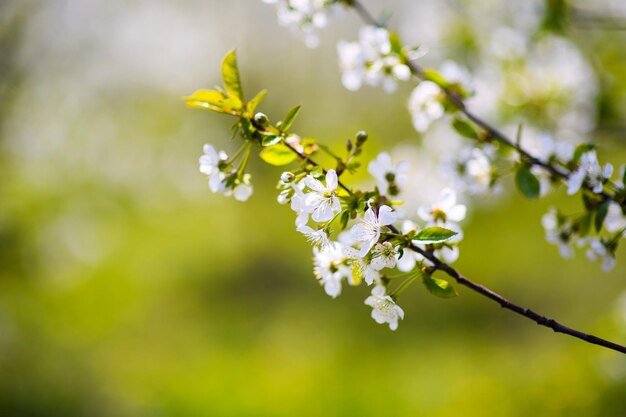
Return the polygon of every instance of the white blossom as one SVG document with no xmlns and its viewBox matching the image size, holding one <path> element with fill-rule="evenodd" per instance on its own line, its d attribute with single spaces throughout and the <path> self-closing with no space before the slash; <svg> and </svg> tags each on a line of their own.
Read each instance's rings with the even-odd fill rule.
<svg viewBox="0 0 626 417">
<path fill-rule="evenodd" d="M 217 193 L 222 193 L 227 196 L 233 195 L 236 200 L 241 201 L 247 201 L 253 192 L 253 188 L 250 182 L 250 174 L 239 175 L 235 170 L 227 168 L 226 163 L 228 157 L 224 151 L 217 152 L 213 146 L 209 144 L 205 144 L 203 148 L 204 153 L 199 159 L 199 171 L 209 176 L 209 187 L 212 192 Z M 226 185 L 229 178 L 232 180 Z"/>
<path fill-rule="evenodd" d="M 553 160 L 559 161 L 565 164 L 572 160 L 575 148 L 572 143 L 561 141 L 556 141 L 550 133 L 538 131 L 532 127 L 528 127 L 524 126 L 523 133 L 520 139 L 520 145 L 523 150 L 534 157 L 546 163 L 552 163 Z M 530 168 L 532 173 L 540 182 L 540 196 L 546 196 L 552 187 L 551 174 L 545 168 L 534 165 Z M 515 158 L 518 162 L 522 162 L 520 155 L 516 153 Z"/>
<path fill-rule="evenodd" d="M 378 241 L 380 237 L 382 227 L 389 225 L 397 220 L 397 214 L 389 206 L 383 205 L 379 208 L 377 215 L 371 207 L 366 211 L 364 215 L 356 225 L 354 225 L 350 231 L 352 239 L 356 242 L 361 244 L 360 256 L 364 257 Z"/>
<path fill-rule="evenodd" d="M 331 169 L 326 172 L 326 185 L 309 175 L 304 180 L 306 186 L 313 191 L 305 194 L 304 199 L 305 211 L 312 213 L 311 218 L 317 222 L 323 222 L 331 220 L 335 214 L 341 211 L 340 201 L 336 195 L 336 191 L 338 184 L 338 178 L 335 170 Z"/>
<path fill-rule="evenodd" d="M 421 133 L 425 132 L 432 122 L 442 117 L 445 112 L 443 105 L 441 102 L 442 92 L 438 85 L 430 81 L 422 81 L 411 93 L 408 104 L 408 108 L 411 115 L 414 128 Z"/>
<path fill-rule="evenodd" d="M 407 180 L 407 174 L 410 169 L 409 163 L 405 161 L 402 161 L 394 165 L 389 154 L 385 152 L 378 154 L 375 160 L 371 161 L 368 167 L 369 172 L 376 180 L 378 188 L 381 194 L 395 196 L 400 192 L 400 188 L 404 186 Z"/>
<path fill-rule="evenodd" d="M 403 272 L 409 272 L 413 270 L 417 262 L 422 262 L 426 261 L 424 257 L 420 254 L 409 248 L 403 248 L 403 252 L 401 258 L 399 254 L 397 256 L 397 269 Z M 417 232 L 419 228 L 415 223 L 409 220 L 405 220 L 402 224 L 401 231 L 403 234 L 407 234 L 412 231 Z M 426 262 L 430 264 L 430 260 Z"/>
<path fill-rule="evenodd" d="M 467 68 L 461 66 L 455 62 L 451 60 L 445 60 L 441 66 L 439 72 L 448 83 L 453 84 L 458 84 L 467 90 L 468 93 L 473 90 L 473 81 L 470 73 Z"/>
<path fill-rule="evenodd" d="M 341 80 L 344 87 L 351 91 L 356 91 L 361 87 L 365 74 L 365 60 L 361 46 L 358 42 L 353 42 L 339 41 L 337 45 L 337 49 L 339 57 L 339 62 L 341 73 Z"/>
<path fill-rule="evenodd" d="M 330 296 L 334 298 L 338 296 L 341 292 L 342 286 L 342 280 L 346 279 L 350 280 L 351 274 L 350 268 L 345 264 L 341 246 L 336 243 L 323 249 L 313 248 L 314 258 L 314 275 L 324 287 L 325 292 Z"/>
<path fill-rule="evenodd" d="M 253 192 L 253 186 L 248 183 L 243 182 L 236 185 L 233 189 L 233 195 L 235 199 L 242 202 L 247 201 Z M 249 173 L 244 176 L 249 180 Z"/>
<path fill-rule="evenodd" d="M 360 255 L 359 251 L 349 246 L 343 246 L 343 254 L 349 262 L 352 267 L 352 275 L 354 283 L 359 283 L 363 278 L 368 286 L 375 282 L 379 282 L 380 278 L 380 274 L 379 272 L 383 267 L 378 265 L 378 269 L 373 265 L 370 258 L 365 258 Z"/>
<path fill-rule="evenodd" d="M 579 168 L 572 173 L 570 175 L 567 181 L 568 188 L 567 193 L 570 195 L 577 193 L 586 180 L 594 193 L 601 193 L 602 191 L 604 182 L 610 178 L 613 172 L 613 166 L 609 163 L 605 164 L 602 168 L 599 163 L 594 149 L 583 154 L 580 158 Z"/>
<path fill-rule="evenodd" d="M 339 62 L 342 73 L 342 84 L 349 90 L 354 91 L 359 89 L 364 82 L 372 86 L 377 86 L 382 83 L 385 92 L 392 93 L 397 87 L 397 81 L 408 81 L 412 75 L 409 67 L 403 63 L 400 56 L 392 50 L 388 31 L 383 28 L 372 26 L 365 26 L 360 29 L 358 42 L 351 42 L 341 41 L 336 45 L 339 56 Z"/>
<path fill-rule="evenodd" d="M 587 258 L 592 262 L 601 261 L 601 266 L 602 270 L 606 272 L 610 272 L 615 266 L 616 262 L 614 254 L 609 251 L 601 240 L 597 238 L 590 238 L 585 242 L 589 244 L 589 248 L 586 253 Z"/>
<path fill-rule="evenodd" d="M 557 245 L 561 256 L 566 259 L 574 257 L 574 252 L 571 244 L 572 238 L 571 233 L 568 229 L 565 224 L 559 221 L 558 214 L 554 208 L 552 208 L 542 217 L 541 221 L 544 228 L 546 240 L 550 243 Z"/>
<path fill-rule="evenodd" d="M 435 224 L 442 224 L 448 222 L 460 222 L 465 218 L 467 209 L 465 205 L 456 203 L 457 201 L 456 192 L 450 188 L 446 188 L 441 191 L 439 201 L 429 207 L 421 206 L 418 210 L 418 214 L 424 221 Z"/>
<path fill-rule="evenodd" d="M 331 0 L 262 0 L 266 3 L 273 4 L 276 6 L 279 25 L 297 30 L 304 34 L 305 43 L 308 47 L 313 48 L 319 46 L 319 41 L 318 30 L 326 27 L 330 18 L 334 15 L 338 14 L 341 10 L 339 3 Z"/>
<path fill-rule="evenodd" d="M 199 168 L 200 172 L 209 176 L 209 186 L 212 192 L 220 192 L 224 191 L 224 185 L 221 183 L 225 176 L 220 170 L 220 166 L 222 162 L 226 161 L 228 157 L 224 151 L 217 152 L 213 146 L 209 144 L 205 144 L 203 148 L 204 153 L 199 159 L 200 168 Z"/>
<path fill-rule="evenodd" d="M 613 233 L 622 230 L 626 227 L 626 217 L 623 212 L 619 204 L 611 200 L 608 207 L 607 214 L 604 221 L 604 226 L 608 232 Z"/>
<path fill-rule="evenodd" d="M 296 227 L 299 228 L 307 224 L 309 219 L 309 207 L 305 204 L 306 197 L 302 190 L 305 186 L 305 181 L 301 181 L 297 183 L 291 183 L 292 188 L 294 192 L 293 196 L 291 198 L 291 209 L 297 214 L 296 221 Z"/>
<path fill-rule="evenodd" d="M 393 246 L 390 242 L 385 242 L 381 243 L 377 243 L 374 248 L 372 252 L 372 259 L 371 263 L 373 268 L 378 271 L 379 271 L 385 268 L 394 268 L 396 265 L 396 256 L 398 252 Z"/>
<path fill-rule="evenodd" d="M 297 227 L 297 231 L 305 235 L 307 239 L 313 246 L 321 249 L 325 249 L 333 244 L 329 239 L 327 233 L 322 229 L 316 230 L 307 225 L 301 225 L 303 226 Z"/>
<path fill-rule="evenodd" d="M 395 302 L 390 296 L 386 295 L 385 287 L 378 285 L 372 289 L 372 295 L 365 300 L 365 304 L 373 308 L 371 317 L 379 324 L 388 323 L 391 330 L 396 330 L 398 326 L 398 319 L 404 319 L 404 311 Z"/>
<path fill-rule="evenodd" d="M 494 175 L 495 171 L 492 162 L 496 150 L 491 145 L 486 145 L 480 148 L 468 146 L 463 148 L 445 162 L 443 166 L 444 173 L 453 179 L 455 184 L 454 187 L 458 190 L 469 194 L 480 195 L 491 193 L 497 194 L 500 189 L 497 184 L 494 184 Z"/>
<path fill-rule="evenodd" d="M 442 247 L 435 250 L 434 252 L 435 256 L 444 262 L 448 264 L 454 263 L 458 259 L 459 255 L 459 247 L 455 246 L 443 245 Z M 459 236 L 458 234 L 455 238 Z"/>
</svg>

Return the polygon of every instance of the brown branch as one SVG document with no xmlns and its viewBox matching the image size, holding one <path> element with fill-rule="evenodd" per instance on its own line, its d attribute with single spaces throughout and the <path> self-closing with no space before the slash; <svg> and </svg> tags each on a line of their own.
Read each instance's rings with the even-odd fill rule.
<svg viewBox="0 0 626 417">
<path fill-rule="evenodd" d="M 573 8 L 571 12 L 571 22 L 576 28 L 590 30 L 598 29 L 599 30 L 619 31 L 626 30 L 626 16 L 606 15 L 594 11 L 577 8 Z"/>
<path fill-rule="evenodd" d="M 535 322 L 539 325 L 550 328 L 555 332 L 566 334 L 584 341 L 626 354 L 626 347 L 599 337 L 576 330 L 562 324 L 554 320 L 541 315 L 527 308 L 522 307 L 510 301 L 497 293 L 482 285 L 474 282 L 460 273 L 454 268 L 438 259 L 432 252 L 423 250 L 412 243 L 411 249 L 420 254 L 429 260 L 434 264 L 434 268 L 443 272 L 452 278 L 458 283 L 498 303 L 503 308 L 510 310 Z M 388 225 L 389 229 L 394 233 L 400 233 L 393 225 Z"/>
</svg>

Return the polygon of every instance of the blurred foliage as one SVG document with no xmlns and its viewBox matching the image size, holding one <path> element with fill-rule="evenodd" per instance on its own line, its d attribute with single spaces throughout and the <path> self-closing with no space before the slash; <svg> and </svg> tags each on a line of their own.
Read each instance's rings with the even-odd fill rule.
<svg viewBox="0 0 626 417">
<path fill-rule="evenodd" d="M 263 111 L 280 116 L 296 103 L 304 104 L 296 124 L 300 132 L 315 135 L 332 147 L 362 128 L 370 132 L 366 159 L 398 142 L 419 140 L 404 109 L 408 86 L 392 97 L 371 88 L 355 94 L 340 88 L 334 45 L 337 36 L 351 37 L 359 23 L 352 15 L 323 34 L 321 48 L 309 51 L 277 25 L 272 10 L 258 1 L 123 2 L 117 1 L 26 2 L 11 0 L 0 5 L 0 416 L 78 415 L 343 416 L 396 415 L 463 416 L 626 416 L 626 362 L 622 356 L 539 328 L 460 288 L 460 297 L 450 300 L 435 299 L 419 286 L 407 292 L 402 304 L 407 316 L 395 334 L 373 322 L 363 301 L 368 289 L 359 288 L 333 300 L 325 296 L 311 275 L 310 247 L 293 230 L 290 209 L 276 206 L 274 185 L 280 170 L 253 162 L 255 195 L 245 204 L 210 194 L 196 164 L 205 141 L 229 148 L 229 124 L 218 115 L 185 109 L 178 97 L 194 89 L 219 82 L 219 59 L 237 45 L 244 80 L 250 91 L 269 88 Z M 608 275 L 582 257 L 566 262 L 544 241 L 539 218 L 550 203 L 569 204 L 561 193 L 536 203 L 517 196 L 489 202 L 472 214 L 458 267 L 461 271 L 520 303 L 576 327 L 623 343 L 626 339 L 626 308 L 623 296 L 626 251 L 618 253 L 618 267 Z M 614 164 L 625 160 L 624 134 L 626 115 L 626 32 L 572 29 L 567 33 L 588 55 L 601 78 L 597 142 Z M 454 27 L 449 30 L 459 40 L 450 50 L 473 47 L 471 28 Z M 399 15 L 420 10 L 420 2 L 386 1 L 383 6 Z"/>
</svg>

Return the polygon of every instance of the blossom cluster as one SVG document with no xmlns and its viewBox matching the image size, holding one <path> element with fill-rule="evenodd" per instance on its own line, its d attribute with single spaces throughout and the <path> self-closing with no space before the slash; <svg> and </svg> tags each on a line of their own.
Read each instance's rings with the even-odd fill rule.
<svg viewBox="0 0 626 417">
<path fill-rule="evenodd" d="M 204 153 L 199 159 L 199 169 L 201 173 L 206 174 L 209 178 L 208 182 L 210 190 L 215 193 L 221 193 L 227 196 L 233 195 L 237 201 L 246 201 L 253 194 L 253 187 L 250 182 L 251 176 L 240 169 L 235 169 L 231 166 L 233 161 L 229 161 L 227 154 L 223 151 L 217 151 L 211 144 L 205 144 L 203 148 Z"/>
<path fill-rule="evenodd" d="M 429 201 L 415 208 L 402 204 L 427 181 L 424 175 L 416 175 L 407 161 L 395 163 L 390 154 L 383 152 L 368 164 L 368 170 L 376 185 L 373 190 L 365 191 L 344 186 L 340 178 L 345 171 L 355 172 L 360 164 L 354 160 L 360 153 L 367 136 L 360 133 L 346 144 L 347 157 L 340 157 L 328 148 L 308 143 L 288 131 L 299 110 L 299 105 L 290 110 L 284 120 L 272 125 L 266 115 L 253 112 L 266 93 L 262 92 L 249 102 L 244 101 L 233 52 L 225 58 L 223 69 L 226 91 L 199 91 L 185 100 L 193 107 L 206 108 L 239 117 L 234 129 L 246 142 L 232 159 L 207 144 L 200 160 L 200 170 L 208 176 L 211 189 L 245 201 L 253 191 L 245 169 L 251 145 L 261 145 L 261 159 L 273 165 L 281 166 L 300 160 L 299 168 L 282 173 L 279 183 L 278 203 L 289 205 L 295 215 L 295 227 L 313 246 L 314 274 L 326 293 L 333 298 L 339 296 L 345 286 L 369 285 L 372 289 L 364 303 L 372 308 L 372 319 L 395 330 L 405 313 L 397 303 L 399 295 L 420 276 L 429 292 L 444 297 L 457 295 L 448 282 L 431 276 L 443 265 L 457 261 L 463 233 L 460 223 L 466 216 L 466 203 L 474 196 L 497 194 L 504 189 L 502 179 L 511 173 L 519 191 L 529 199 L 545 196 L 554 186 L 564 185 L 568 195 L 582 194 L 585 211 L 582 216 L 567 216 L 553 209 L 542 218 L 547 241 L 556 245 L 564 258 L 574 254 L 573 246 L 584 247 L 590 261 L 600 261 L 603 270 L 610 271 L 615 265 L 615 251 L 626 230 L 626 171 L 615 179 L 613 165 L 600 163 L 594 147 L 583 143 L 576 134 L 556 140 L 550 129 L 559 134 L 565 131 L 559 128 L 575 114 L 562 105 L 554 107 L 556 125 L 533 126 L 523 114 L 509 120 L 502 132 L 476 117 L 466 106 L 475 98 L 483 108 L 488 101 L 473 91 L 484 84 L 484 75 L 477 71 L 477 79 L 471 78 L 469 69 L 448 60 L 438 69 L 422 69 L 413 62 L 423 50 L 405 48 L 397 35 L 384 27 L 367 25 L 360 29 L 358 42 L 340 41 L 337 46 L 343 86 L 353 91 L 365 84 L 382 87 L 388 93 L 395 91 L 399 81 L 409 81 L 413 74 L 420 80 L 408 98 L 408 108 L 415 130 L 425 137 L 426 148 L 435 149 L 429 142 L 440 143 L 438 156 L 445 185 L 436 192 L 430 189 Z M 339 1 L 263 0 L 277 5 L 281 24 L 299 28 L 309 35 L 325 25 L 328 11 Z M 575 78 L 553 76 L 551 89 L 575 95 Z M 455 139 L 428 140 L 440 130 L 434 122 L 445 117 L 456 134 L 444 136 Z M 323 169 L 311 157 L 319 148 L 337 160 L 334 168 Z M 563 70 L 554 59 L 539 54 L 536 62 L 545 62 L 553 75 Z M 541 77 L 531 66 L 518 68 L 530 76 Z M 516 68 L 518 60 L 503 52 L 502 61 L 511 60 L 511 67 Z M 243 151 L 245 156 L 237 169 L 232 166 Z M 438 183 L 435 172 L 428 172 L 428 181 Z M 545 44 L 548 53 L 558 42 Z M 495 84 L 501 81 L 501 77 L 492 77 Z"/>
<path fill-rule="evenodd" d="M 393 208 L 397 203 L 393 199 L 411 179 L 407 175 L 410 168 L 405 160 L 394 164 L 389 154 L 381 152 L 369 165 L 368 169 L 374 178 L 377 186 L 373 192 L 365 193 L 341 187 L 335 169 L 317 173 L 286 172 L 281 175 L 279 202 L 289 205 L 296 215 L 296 228 L 313 244 L 314 264 L 314 274 L 328 295 L 334 298 L 340 295 L 345 284 L 355 286 L 364 283 L 372 287 L 371 295 L 364 302 L 372 308 L 372 317 L 379 323 L 388 323 L 392 331 L 397 328 L 399 319 L 403 318 L 403 310 L 396 304 L 398 291 L 388 292 L 389 283 L 394 279 L 392 269 L 411 275 L 432 273 L 433 263 L 423 254 L 430 253 L 448 263 L 454 262 L 459 256 L 458 245 L 463 235 L 459 222 L 465 218 L 466 206 L 456 203 L 456 193 L 451 189 L 443 189 L 440 200 L 434 204 L 420 207 L 412 216 L 425 224 L 422 229 L 402 211 Z M 351 227 L 347 229 L 347 221 L 339 226 L 346 231 L 338 233 L 332 229 L 337 220 L 345 215 L 354 219 Z M 445 236 L 429 235 L 426 231 L 446 232 Z M 394 224 L 400 224 L 401 231 L 396 228 Z"/>
<path fill-rule="evenodd" d="M 431 127 L 435 121 L 448 116 L 452 125 L 462 139 L 451 148 L 441 148 L 435 158 L 440 160 L 442 181 L 467 200 L 473 196 L 502 193 L 502 179 L 516 170 L 516 182 L 523 194 L 530 198 L 545 196 L 558 184 L 564 184 L 568 195 L 594 193 L 602 199 L 586 205 L 587 216 L 581 220 L 573 219 L 567 242 L 576 241 L 578 245 L 589 245 L 593 242 L 604 242 L 607 256 L 613 256 L 616 248 L 613 237 L 589 237 L 589 228 L 582 224 L 595 215 L 596 230 L 611 233 L 619 232 L 610 225 L 626 222 L 624 203 L 616 198 L 624 194 L 619 178 L 614 180 L 612 164 L 600 165 L 595 150 L 579 144 L 591 125 L 594 112 L 589 105 L 596 91 L 593 70 L 574 44 L 564 39 L 547 35 L 534 42 L 528 41 L 523 32 L 533 28 L 498 27 L 491 39 L 484 39 L 487 45 L 472 78 L 468 69 L 451 60 L 446 60 L 437 71 L 428 69 L 417 74 L 423 79 L 410 94 L 407 105 L 415 130 L 426 137 L 427 141 L 442 141 Z M 394 92 L 398 81 L 409 81 L 413 70 L 408 63 L 420 56 L 423 49 L 410 50 L 403 46 L 397 34 L 390 32 L 383 26 L 366 26 L 360 28 L 358 42 L 339 41 L 337 45 L 342 83 L 348 90 L 357 90 L 364 84 L 375 86 L 382 85 L 385 92 Z M 495 140 L 492 134 L 462 117 L 455 102 L 451 101 L 450 95 L 463 102 L 473 102 L 480 109 L 495 113 L 498 106 L 514 110 L 518 118 L 507 121 L 516 129 L 517 143 L 514 147 Z M 390 174 L 391 182 L 383 176 L 376 179 L 379 190 L 396 197 L 406 171 L 401 167 L 397 180 Z M 544 107 L 534 107 L 536 103 L 551 103 Z M 486 86 L 475 95 L 475 86 Z M 607 197 L 606 187 L 614 191 Z M 375 164 L 389 164 L 383 159 Z M 555 135 L 563 136 L 563 140 L 556 140 Z M 538 122 L 540 126 L 534 126 L 531 120 Z M 487 32 L 477 32 L 482 36 Z"/>
<path fill-rule="evenodd" d="M 293 30 L 297 30 L 304 34 L 304 40 L 306 45 L 311 48 L 317 47 L 319 43 L 319 38 L 318 31 L 328 25 L 329 20 L 341 12 L 342 8 L 338 1 L 334 0 L 263 0 L 265 3 L 275 5 L 279 24 Z"/>
<path fill-rule="evenodd" d="M 341 80 L 345 88 L 352 91 L 358 90 L 364 83 L 373 86 L 382 85 L 384 90 L 389 93 L 396 90 L 398 81 L 408 81 L 411 76 L 411 71 L 406 63 L 402 52 L 392 42 L 391 34 L 384 28 L 372 26 L 363 26 L 359 32 L 359 40 L 355 42 L 340 41 L 337 45 L 337 49 L 339 56 L 339 62 L 342 73 Z"/>
<path fill-rule="evenodd" d="M 491 63 L 497 57 L 502 63 L 504 73 L 517 72 L 516 79 L 508 79 L 492 73 L 485 74 L 507 102 L 519 105 L 530 89 L 540 103 L 554 101 L 554 97 L 567 98 L 549 107 L 550 118 L 536 117 L 544 126 L 535 128 L 528 117 L 534 114 L 521 112 L 517 122 L 516 143 L 510 139 L 500 140 L 501 133 L 488 130 L 462 115 L 466 101 L 473 100 L 474 86 L 486 84 L 485 79 L 473 80 L 469 70 L 450 60 L 445 61 L 438 71 L 429 69 L 415 73 L 422 79 L 410 94 L 407 105 L 415 130 L 428 138 L 431 125 L 448 114 L 461 142 L 454 145 L 456 149 L 442 148 L 436 157 L 441 160 L 441 174 L 459 194 L 470 196 L 501 193 L 502 178 L 514 171 L 517 188 L 528 198 L 544 197 L 555 185 L 564 184 L 569 195 L 581 193 L 586 200 L 595 200 L 585 204 L 586 215 L 581 219 L 571 221 L 571 232 L 560 234 L 567 237 L 566 243 L 575 240 L 579 246 L 588 246 L 588 259 L 612 259 L 623 231 L 616 224 L 626 223 L 626 193 L 622 182 L 623 174 L 616 179 L 612 178 L 614 169 L 610 163 L 601 165 L 593 147 L 581 143 L 580 138 L 590 126 L 589 115 L 593 113 L 586 104 L 594 93 L 593 74 L 585 60 L 573 45 L 564 40 L 547 37 L 533 45 L 521 44 L 529 60 L 521 60 L 520 55 L 494 46 L 494 55 L 485 61 Z M 343 85 L 349 90 L 356 90 L 365 82 L 376 86 L 382 81 L 387 93 L 395 90 L 397 80 L 410 79 L 403 76 L 405 71 L 414 72 L 414 68 L 408 66 L 409 55 L 396 36 L 383 27 L 364 26 L 360 32 L 360 42 L 350 43 L 339 41 L 338 46 Z M 598 236 L 590 237 L 588 224 L 593 216 Z M 514 30 L 501 29 L 510 37 L 518 39 L 521 35 Z M 515 85 L 528 86 L 521 97 L 515 91 Z M 379 188 L 389 191 L 391 185 L 380 179 Z M 547 229 L 548 242 L 560 241 Z M 556 140 L 548 128 L 563 136 L 565 140 Z M 486 107 L 483 95 L 478 102 L 480 107 L 494 108 L 493 104 Z M 603 270 L 611 270 L 615 262 L 605 262 Z M 601 230 L 618 235 L 605 237 L 600 236 Z M 574 66 L 571 71 L 564 66 L 565 61 Z M 590 192 L 601 198 L 587 197 Z"/>
</svg>

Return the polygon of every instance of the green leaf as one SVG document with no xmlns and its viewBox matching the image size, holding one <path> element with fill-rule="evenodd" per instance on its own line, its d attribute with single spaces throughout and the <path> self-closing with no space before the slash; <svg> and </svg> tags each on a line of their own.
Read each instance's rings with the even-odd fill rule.
<svg viewBox="0 0 626 417">
<path fill-rule="evenodd" d="M 344 230 L 347 226 L 348 222 L 350 218 L 350 214 L 349 211 L 345 210 L 341 215 L 340 220 L 341 229 Z"/>
<path fill-rule="evenodd" d="M 605 200 L 607 201 L 603 202 L 597 210 L 595 214 L 595 228 L 596 232 L 600 232 L 602 228 L 605 219 L 608 213 L 608 209 L 611 202 L 611 200 Z"/>
<path fill-rule="evenodd" d="M 280 143 L 275 145 L 264 148 L 260 153 L 260 158 L 270 165 L 279 166 L 286 165 L 294 161 L 298 156 L 289 148 L 283 144 Z"/>
<path fill-rule="evenodd" d="M 448 281 L 441 279 L 432 277 L 431 275 L 423 274 L 423 282 L 428 291 L 432 294 L 438 297 L 446 299 L 451 298 L 458 296 L 458 294 L 452 285 Z"/>
<path fill-rule="evenodd" d="M 446 241 L 458 234 L 458 233 L 438 226 L 433 226 L 421 230 L 417 233 L 413 239 L 414 240 L 419 242 L 425 244 L 437 243 Z"/>
<path fill-rule="evenodd" d="M 584 237 L 588 235 L 591 228 L 591 222 L 593 213 L 592 212 L 588 212 L 583 217 L 582 216 L 578 222 L 578 232 L 581 237 Z"/>
<path fill-rule="evenodd" d="M 592 144 L 579 144 L 575 149 L 573 159 L 574 161 L 578 161 L 583 154 L 595 149 L 595 146 Z"/>
<path fill-rule="evenodd" d="M 530 199 L 534 199 L 538 197 L 540 192 L 540 182 L 531 171 L 529 167 L 524 165 L 518 169 L 515 177 L 515 181 L 518 189 L 525 197 Z"/>
<path fill-rule="evenodd" d="M 300 110 L 301 106 L 302 105 L 297 105 L 288 111 L 287 115 L 283 121 L 281 128 L 282 131 L 287 131 L 290 127 L 296 118 Z"/>
<path fill-rule="evenodd" d="M 264 147 L 268 147 L 276 144 L 280 142 L 282 138 L 273 134 L 268 134 L 270 135 L 263 135 L 262 142 L 262 146 Z M 293 155 L 293 153 L 291 150 L 290 153 L 291 151 Z"/>
<path fill-rule="evenodd" d="M 183 99 L 189 107 L 208 109 L 218 112 L 229 113 L 232 109 L 227 106 L 225 102 L 226 98 L 222 92 L 214 90 L 197 90 L 190 96 L 184 97 Z"/>
<path fill-rule="evenodd" d="M 237 64 L 236 51 L 232 49 L 224 58 L 222 62 L 222 74 L 224 85 L 229 97 L 238 99 L 240 103 L 245 102 Z"/>
<path fill-rule="evenodd" d="M 400 56 L 402 56 L 402 50 L 403 46 L 400 38 L 398 33 L 396 32 L 389 32 L 389 38 L 391 49 L 391 51 Z"/>
<path fill-rule="evenodd" d="M 267 93 L 267 90 L 262 90 L 252 99 L 247 103 L 247 107 L 248 113 L 252 114 L 257 107 L 260 103 L 265 97 Z"/>
<path fill-rule="evenodd" d="M 433 82 L 443 88 L 446 88 L 448 85 L 448 83 L 444 77 L 440 73 L 433 69 L 429 68 L 428 68 L 423 71 L 424 78 L 429 81 Z"/>
<path fill-rule="evenodd" d="M 466 138 L 473 139 L 477 140 L 479 137 L 478 133 L 474 127 L 468 122 L 459 118 L 455 118 L 452 123 L 453 128 L 462 136 Z"/>
</svg>

